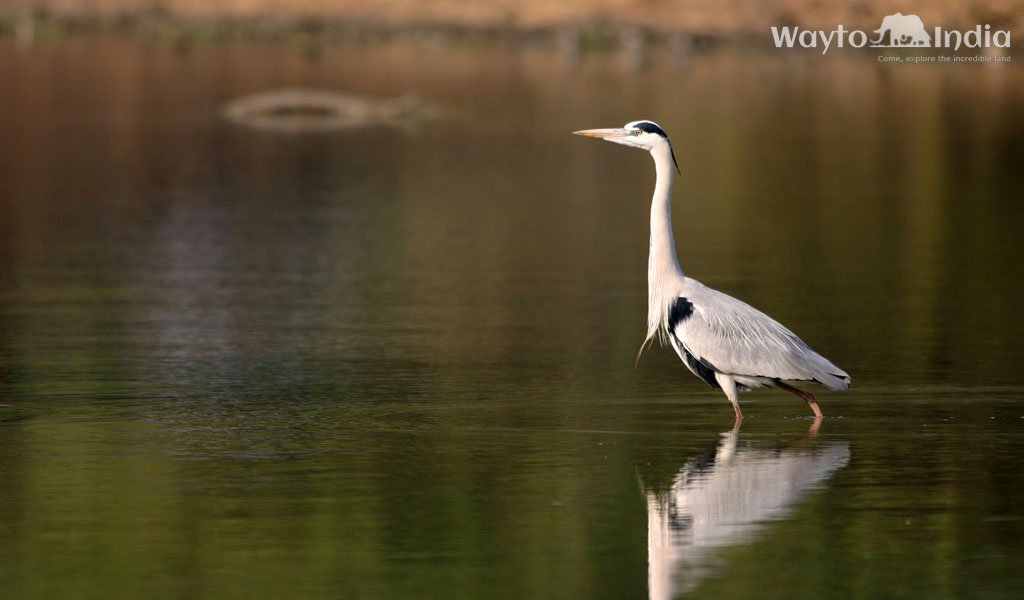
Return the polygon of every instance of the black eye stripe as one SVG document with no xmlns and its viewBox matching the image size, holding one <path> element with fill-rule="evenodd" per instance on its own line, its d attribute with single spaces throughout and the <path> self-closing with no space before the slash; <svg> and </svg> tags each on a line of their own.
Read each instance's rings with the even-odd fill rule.
<svg viewBox="0 0 1024 600">
<path fill-rule="evenodd" d="M 636 129 L 649 133 L 653 133 L 667 139 L 667 134 L 657 125 L 651 122 L 647 121 L 643 121 L 638 123 L 635 125 Z"/>
</svg>

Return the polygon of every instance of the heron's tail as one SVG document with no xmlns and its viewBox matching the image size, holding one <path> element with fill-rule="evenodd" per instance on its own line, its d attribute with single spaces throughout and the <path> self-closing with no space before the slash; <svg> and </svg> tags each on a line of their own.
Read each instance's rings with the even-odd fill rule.
<svg viewBox="0 0 1024 600">
<path fill-rule="evenodd" d="M 823 373 L 819 374 L 814 377 L 815 381 L 834 391 L 845 391 L 849 388 L 851 377 L 839 369 L 839 373 Z"/>
</svg>

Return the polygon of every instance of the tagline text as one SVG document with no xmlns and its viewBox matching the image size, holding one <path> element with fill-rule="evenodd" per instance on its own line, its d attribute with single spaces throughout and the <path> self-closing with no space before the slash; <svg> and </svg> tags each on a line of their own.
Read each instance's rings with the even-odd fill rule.
<svg viewBox="0 0 1024 600">
<path fill-rule="evenodd" d="M 1007 62 L 1011 62 L 1011 56 L 977 55 L 966 56 L 948 55 L 924 56 L 903 56 L 879 55 L 876 62 L 887 63 L 904 63 L 908 64 L 929 63 L 974 63 L 991 62 L 996 63 Z"/>
</svg>

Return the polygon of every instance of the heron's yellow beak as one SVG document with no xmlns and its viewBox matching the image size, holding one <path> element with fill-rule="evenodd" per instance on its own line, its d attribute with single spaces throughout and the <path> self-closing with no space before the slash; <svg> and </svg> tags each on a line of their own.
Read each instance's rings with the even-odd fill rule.
<svg viewBox="0 0 1024 600">
<path fill-rule="evenodd" d="M 582 136 L 599 138 L 608 140 L 621 139 L 628 136 L 629 134 L 628 130 L 620 128 L 610 128 L 606 129 L 593 129 L 576 131 L 572 134 Z"/>
</svg>

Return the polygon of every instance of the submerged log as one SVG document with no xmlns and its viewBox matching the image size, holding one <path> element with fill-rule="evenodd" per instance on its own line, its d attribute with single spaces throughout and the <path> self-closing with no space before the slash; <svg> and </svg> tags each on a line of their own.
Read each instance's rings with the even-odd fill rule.
<svg viewBox="0 0 1024 600">
<path fill-rule="evenodd" d="M 305 89 L 282 89 L 258 93 L 241 97 L 226 104 L 222 112 L 224 117 L 237 124 L 262 129 L 291 132 L 298 132 L 342 129 L 384 124 L 400 124 L 421 117 L 425 114 L 423 102 L 414 95 L 409 94 L 387 99 L 379 99 L 347 95 L 323 90 Z"/>
</svg>

